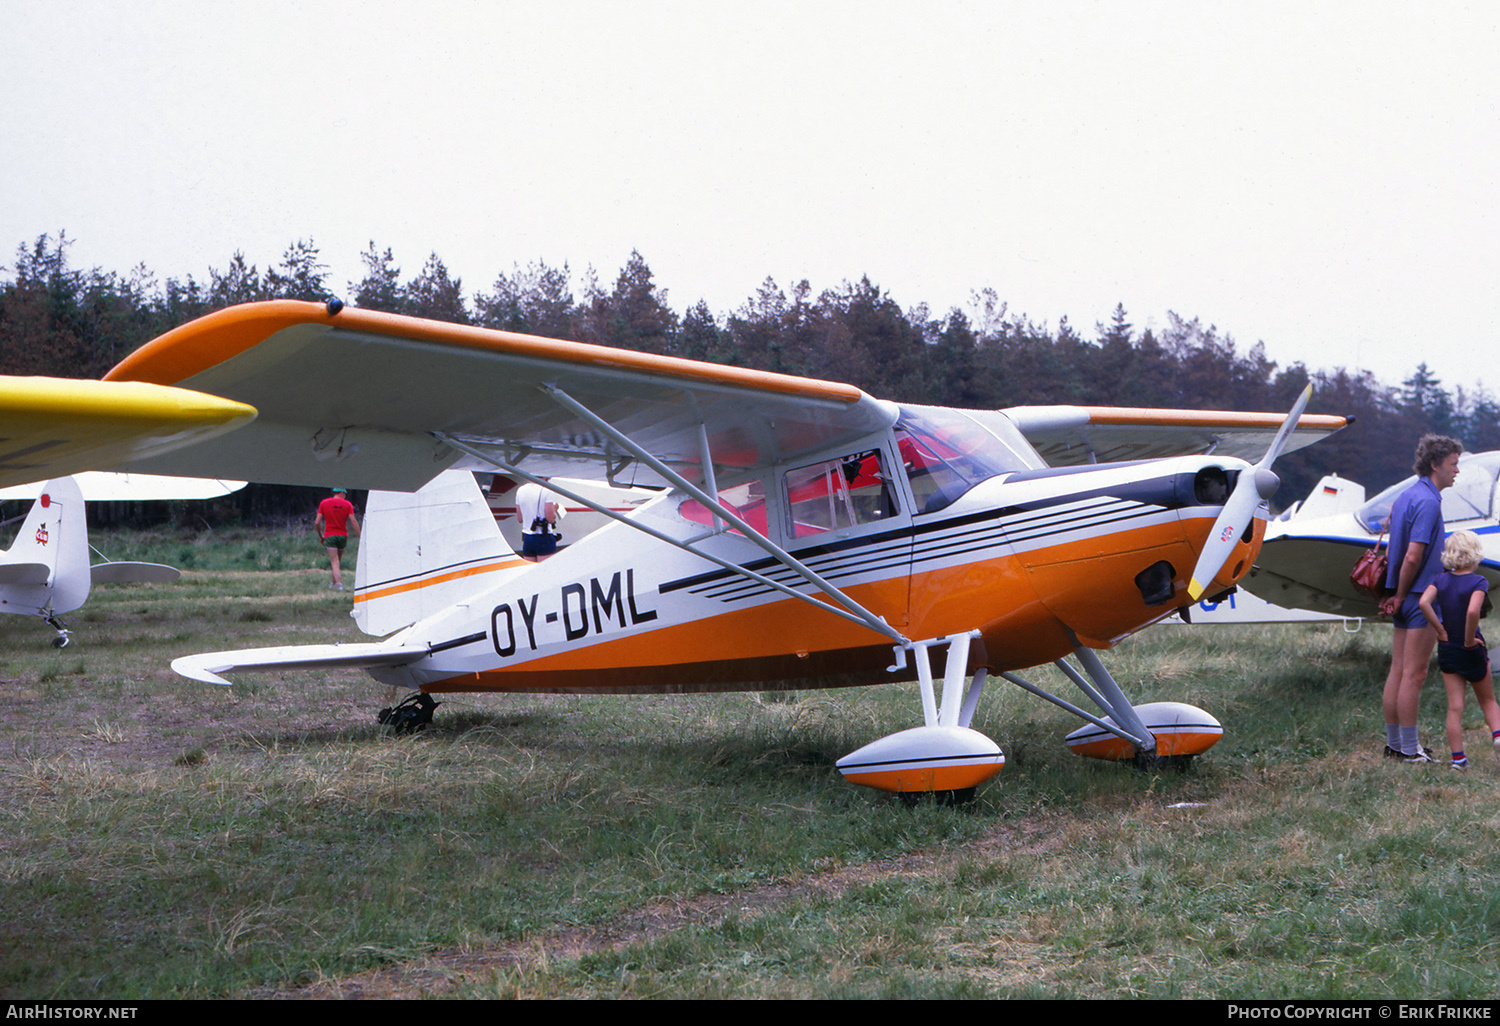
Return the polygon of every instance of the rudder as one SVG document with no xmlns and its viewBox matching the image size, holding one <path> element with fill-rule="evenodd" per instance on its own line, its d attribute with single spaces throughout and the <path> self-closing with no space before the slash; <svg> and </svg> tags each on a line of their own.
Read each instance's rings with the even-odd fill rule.
<svg viewBox="0 0 1500 1026">
<path fill-rule="evenodd" d="M 471 472 L 446 470 L 416 493 L 369 491 L 357 559 L 353 617 L 362 632 L 384 636 L 494 587 L 506 575 L 528 565 L 506 544 L 484 497 Z"/>
</svg>

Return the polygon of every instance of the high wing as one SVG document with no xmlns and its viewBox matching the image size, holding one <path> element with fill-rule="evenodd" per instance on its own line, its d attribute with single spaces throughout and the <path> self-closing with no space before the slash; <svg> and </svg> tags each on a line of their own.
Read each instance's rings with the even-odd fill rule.
<svg viewBox="0 0 1500 1026">
<path fill-rule="evenodd" d="M 150 457 L 231 431 L 255 418 L 255 408 L 220 397 L 152 384 L 29 377 L 0 377 L 0 487 L 53 478 Z"/>
<path fill-rule="evenodd" d="M 1284 418 L 1284 414 L 1070 406 L 1013 407 L 1004 411 L 1052 467 L 1202 454 L 1228 455 L 1254 462 L 1268 449 Z M 1349 421 L 1343 416 L 1303 415 L 1285 447 L 1287 452 L 1309 445 L 1344 427 Z"/>
<path fill-rule="evenodd" d="M 691 480 L 702 480 L 702 453 L 710 451 L 719 484 L 733 484 L 734 475 L 868 435 L 896 422 L 896 408 L 847 385 L 327 305 L 279 300 L 226 309 L 194 321 L 142 347 L 106 375 L 109 381 L 140 381 L 200 390 L 253 405 L 260 411 L 254 425 L 165 458 L 122 461 L 131 471 L 201 476 L 231 475 L 255 481 L 412 491 L 462 458 L 444 439 L 491 451 L 537 475 L 606 478 L 621 484 L 660 485 L 665 479 L 618 444 L 620 434 Z M 600 431 L 600 419 L 616 430 Z"/>
</svg>

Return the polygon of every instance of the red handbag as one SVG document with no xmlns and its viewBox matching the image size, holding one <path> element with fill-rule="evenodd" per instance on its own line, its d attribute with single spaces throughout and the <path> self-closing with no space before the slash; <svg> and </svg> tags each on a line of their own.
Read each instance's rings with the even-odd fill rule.
<svg viewBox="0 0 1500 1026">
<path fill-rule="evenodd" d="M 1350 575 L 1350 582 L 1355 589 L 1378 600 L 1392 593 L 1386 586 L 1389 563 L 1387 553 L 1383 545 L 1384 533 L 1383 529 L 1376 545 L 1362 555 L 1355 565 Z"/>
</svg>

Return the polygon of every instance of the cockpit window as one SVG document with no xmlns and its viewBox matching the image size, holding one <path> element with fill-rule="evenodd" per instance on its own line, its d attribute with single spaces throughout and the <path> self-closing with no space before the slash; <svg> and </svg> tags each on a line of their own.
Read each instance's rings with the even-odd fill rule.
<svg viewBox="0 0 1500 1026">
<path fill-rule="evenodd" d="M 1492 513 L 1492 498 L 1496 477 L 1500 472 L 1500 451 L 1480 454 L 1464 454 L 1460 456 L 1458 477 L 1453 486 L 1441 492 L 1442 513 L 1446 523 L 1489 517 Z M 1418 479 L 1413 476 L 1381 492 L 1359 509 L 1355 515 L 1368 532 L 1377 533 L 1383 529 L 1396 499 Z"/>
<path fill-rule="evenodd" d="M 824 532 L 841 530 L 888 519 L 896 515 L 897 509 L 884 475 L 880 450 L 871 450 L 795 469 L 785 474 L 790 531 L 793 537 L 800 538 Z"/>
<path fill-rule="evenodd" d="M 1045 468 L 1045 463 L 1010 420 L 1001 413 L 904 406 L 895 433 L 914 495 L 918 513 L 930 513 L 946 507 L 982 480 L 1007 472 Z"/>
</svg>

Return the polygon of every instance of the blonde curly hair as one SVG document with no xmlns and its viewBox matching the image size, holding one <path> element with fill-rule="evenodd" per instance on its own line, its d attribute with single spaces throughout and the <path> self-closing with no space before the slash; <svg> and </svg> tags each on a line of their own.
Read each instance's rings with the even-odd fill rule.
<svg viewBox="0 0 1500 1026">
<path fill-rule="evenodd" d="M 1482 543 L 1474 532 L 1465 530 L 1456 532 L 1447 538 L 1442 556 L 1442 566 L 1448 570 L 1457 570 L 1478 565 L 1483 557 Z"/>
</svg>

